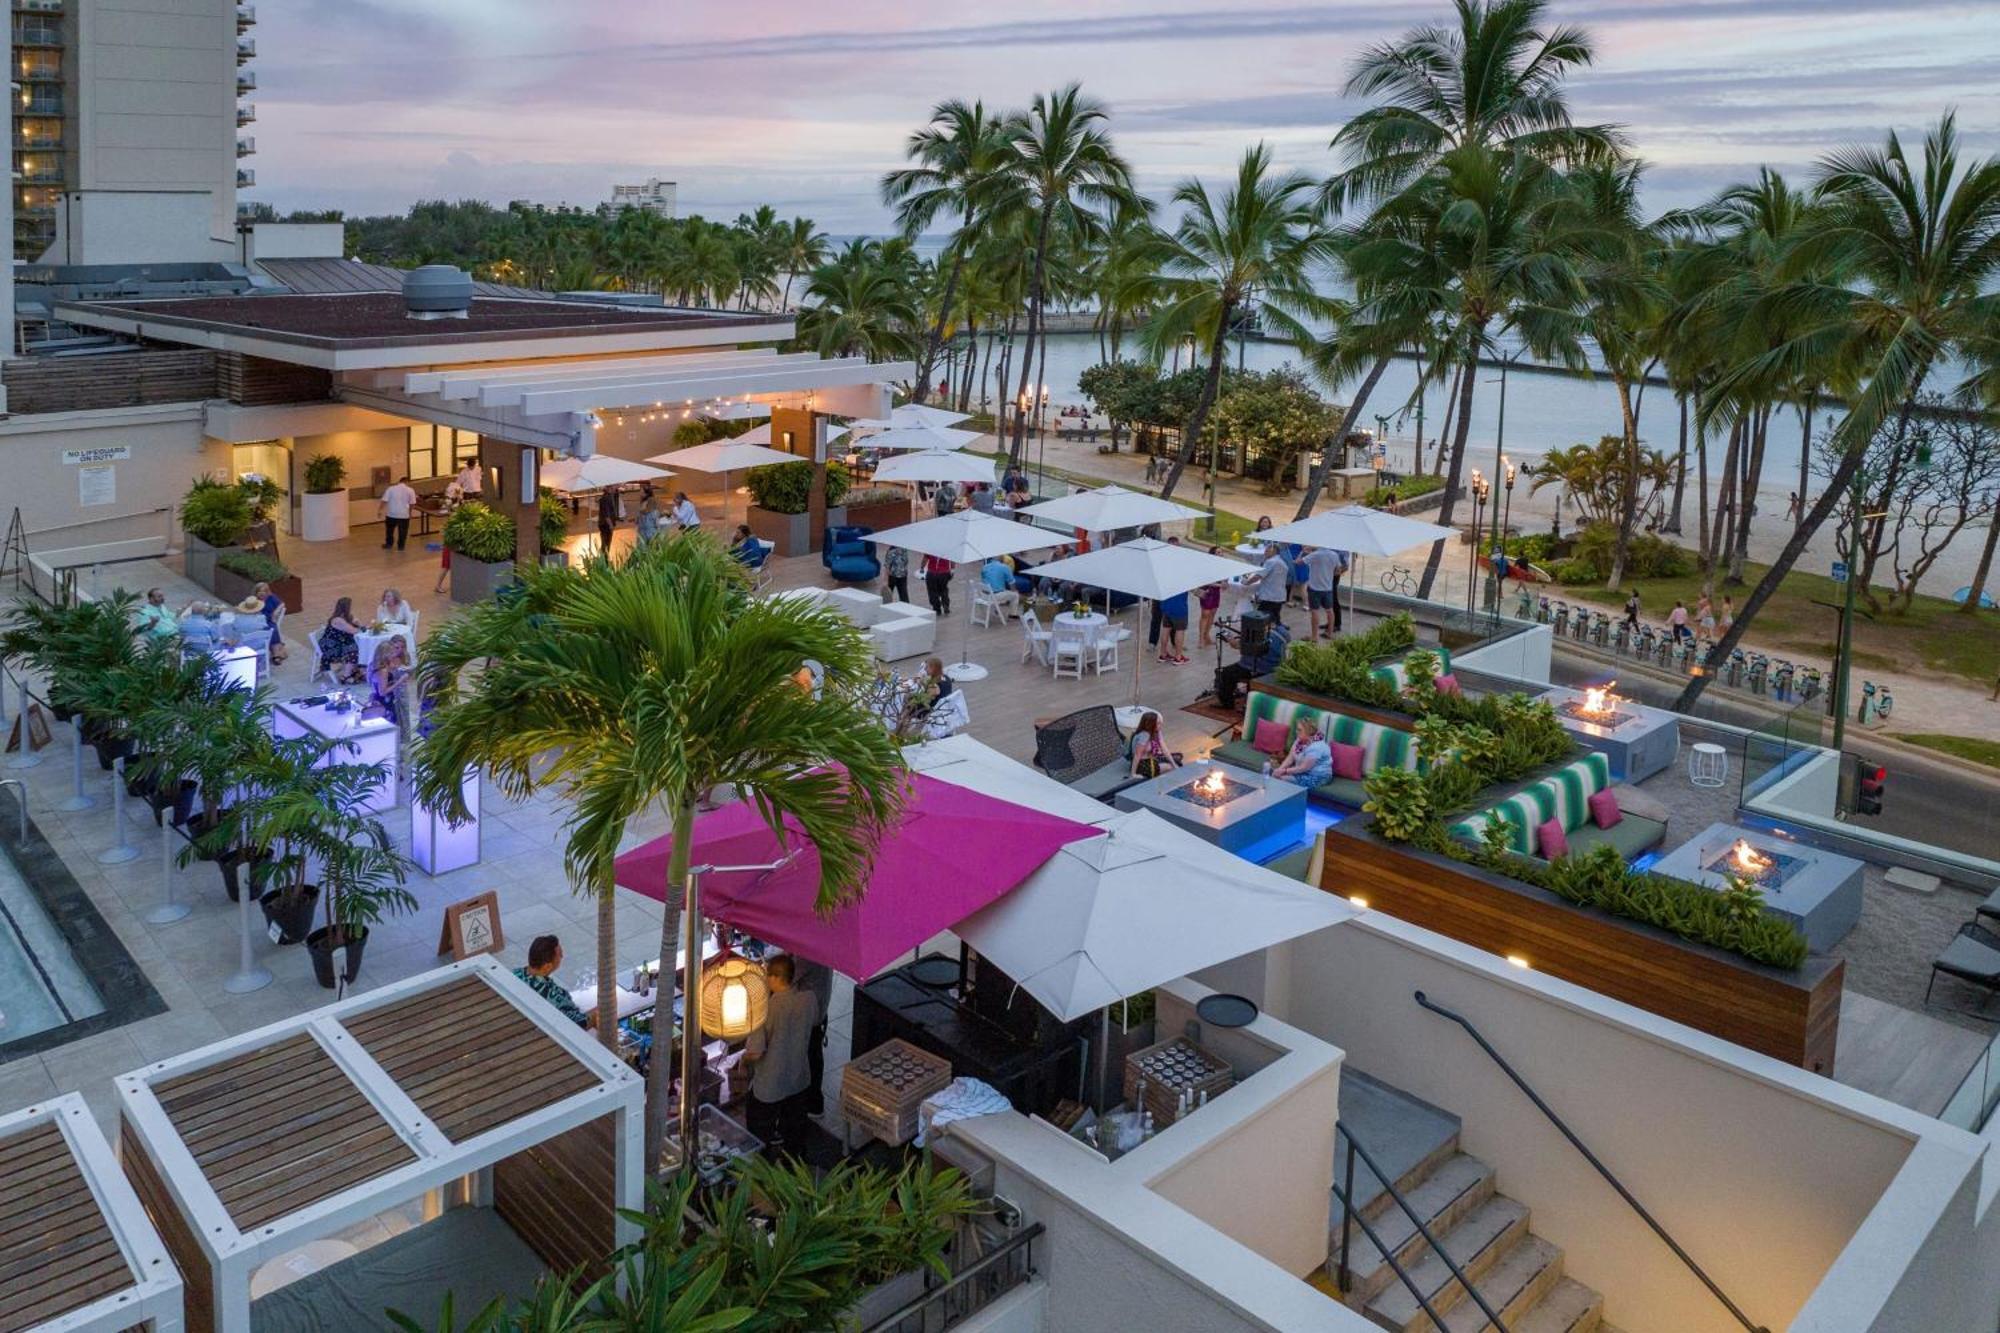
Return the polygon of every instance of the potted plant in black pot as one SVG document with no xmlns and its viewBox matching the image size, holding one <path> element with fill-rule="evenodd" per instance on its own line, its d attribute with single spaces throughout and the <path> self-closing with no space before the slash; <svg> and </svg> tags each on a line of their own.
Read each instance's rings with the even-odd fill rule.
<svg viewBox="0 0 2000 1333">
<path fill-rule="evenodd" d="M 305 541 L 342 541 L 348 536 L 350 520 L 345 462 L 337 455 L 321 454 L 309 459 L 304 470 L 305 493 L 302 500 L 301 535 Z"/>
<path fill-rule="evenodd" d="M 214 589 L 215 561 L 219 552 L 237 547 L 256 519 L 251 495 L 243 488 L 204 477 L 195 480 L 181 503 L 179 516 L 186 543 L 185 572 L 190 580 L 206 588 Z"/>
<path fill-rule="evenodd" d="M 451 553 L 450 595 L 454 603 L 469 604 L 487 600 L 513 577 L 516 553 L 516 531 L 513 519 L 478 501 L 466 501 L 454 509 L 444 526 L 441 541 Z"/>
<path fill-rule="evenodd" d="M 16 604 L 0 623 L 0 654 L 18 673 L 40 675 L 45 682 L 40 692 L 59 721 L 67 722 L 79 709 L 85 683 L 97 673 L 128 660 L 135 646 L 128 624 L 137 597 L 122 592 L 101 600 L 53 605 L 30 599 Z"/>
<path fill-rule="evenodd" d="M 269 696 L 263 688 L 246 692 L 198 659 L 186 664 L 173 695 L 134 717 L 133 731 L 154 773 L 156 810 L 171 797 L 172 822 L 183 829 L 189 841 L 179 860 L 184 865 L 196 859 L 216 862 L 228 897 L 236 901 L 242 888 L 242 867 L 260 860 L 260 853 L 247 846 L 238 808 L 230 804 L 270 763 L 273 741 L 269 728 Z M 178 781 L 169 787 L 166 774 L 176 775 Z"/>
<path fill-rule="evenodd" d="M 541 562 L 545 565 L 567 565 L 568 557 L 564 544 L 568 536 L 570 513 L 567 504 L 550 489 L 542 488 L 539 499 L 538 534 Z"/>
</svg>

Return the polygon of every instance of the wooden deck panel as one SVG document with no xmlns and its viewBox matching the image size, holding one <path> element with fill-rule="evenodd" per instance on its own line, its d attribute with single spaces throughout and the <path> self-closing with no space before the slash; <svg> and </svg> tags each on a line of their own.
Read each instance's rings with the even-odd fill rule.
<svg viewBox="0 0 2000 1333">
<path fill-rule="evenodd" d="M 18 1333 L 138 1284 L 58 1124 L 45 1119 L 0 1142 L 0 1249 L 0 1333 Z"/>
</svg>

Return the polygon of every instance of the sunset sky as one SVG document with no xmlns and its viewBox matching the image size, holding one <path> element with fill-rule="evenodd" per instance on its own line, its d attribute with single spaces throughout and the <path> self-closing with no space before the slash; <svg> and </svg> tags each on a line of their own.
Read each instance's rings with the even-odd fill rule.
<svg viewBox="0 0 2000 1333">
<path fill-rule="evenodd" d="M 1018 0 L 1006 5 L 883 0 L 294 0 L 260 6 L 255 193 L 280 208 L 341 207 L 352 213 L 400 212 L 416 199 L 471 197 L 596 204 L 613 181 L 678 180 L 682 211 L 726 218 L 764 202 L 837 233 L 885 229 L 874 183 L 936 101 L 957 96 L 1008 108 L 1073 79 L 1113 108 L 1113 130 L 1147 191 L 1163 196 L 1180 177 L 1224 173 L 1248 143 L 1269 140 L 1285 163 L 1320 173 L 1336 165 L 1325 143 L 1353 107 L 1339 93 L 1353 56 L 1415 23 L 1444 19 L 1448 6 L 1407 0 L 1347 0 L 1295 5 L 1218 0 Z M 1622 122 L 1652 165 L 1647 201 L 1656 208 L 1691 202 L 1763 161 L 1802 177 L 1826 148 L 1919 129 L 1952 105 L 1977 152 L 2000 151 L 2000 4 L 1905 0 L 1565 0 L 1553 14 L 1594 34 L 1599 61 L 1573 81 L 1572 106 L 1580 119 Z"/>
</svg>

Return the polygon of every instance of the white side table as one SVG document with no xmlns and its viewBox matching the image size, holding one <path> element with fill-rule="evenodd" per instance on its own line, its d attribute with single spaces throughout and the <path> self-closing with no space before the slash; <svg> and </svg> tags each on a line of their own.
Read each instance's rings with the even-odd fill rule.
<svg viewBox="0 0 2000 1333">
<path fill-rule="evenodd" d="M 1722 746 L 1709 742 L 1696 742 L 1690 748 L 1688 775 L 1691 786 L 1707 788 L 1720 788 L 1725 785 L 1728 769 L 1728 758 L 1726 750 Z"/>
</svg>

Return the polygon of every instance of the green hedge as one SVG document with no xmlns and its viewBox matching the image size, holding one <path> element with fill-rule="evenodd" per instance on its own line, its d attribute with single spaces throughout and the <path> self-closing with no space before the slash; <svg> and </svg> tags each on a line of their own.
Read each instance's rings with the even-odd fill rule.
<svg viewBox="0 0 2000 1333">
<path fill-rule="evenodd" d="M 286 577 L 290 571 L 281 561 L 263 552 L 247 551 L 230 551 L 219 555 L 216 560 L 217 566 L 254 582 L 274 583 Z"/>
<path fill-rule="evenodd" d="M 777 464 L 749 469 L 745 476 L 755 504 L 768 511 L 783 514 L 807 513 L 813 476 L 813 464 L 805 459 L 792 463 Z M 835 459 L 826 464 L 826 502 L 828 506 L 840 505 L 850 488 L 851 478 L 845 465 Z"/>
<path fill-rule="evenodd" d="M 1391 486 L 1378 486 L 1372 489 L 1363 497 L 1362 502 L 1367 508 L 1386 509 L 1393 505 L 1444 489 L 1444 478 L 1429 474 L 1418 474 L 1404 478 Z"/>
</svg>

